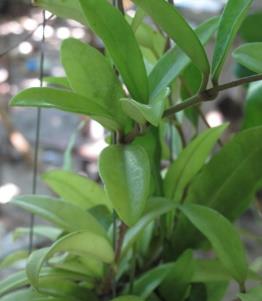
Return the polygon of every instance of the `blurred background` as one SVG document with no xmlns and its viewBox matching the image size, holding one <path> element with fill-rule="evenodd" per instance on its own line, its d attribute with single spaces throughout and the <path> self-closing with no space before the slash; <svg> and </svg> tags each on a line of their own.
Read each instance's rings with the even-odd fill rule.
<svg viewBox="0 0 262 301">
<path fill-rule="evenodd" d="M 44 54 L 44 76 L 63 76 L 64 72 L 59 60 L 59 49 L 61 41 L 69 37 L 79 38 L 99 48 L 103 47 L 100 40 L 80 24 L 74 21 L 57 18 L 46 12 L 47 23 L 45 27 L 45 43 L 42 45 L 42 11 L 38 8 L 32 6 L 29 0 L 0 0 L 0 281 L 5 277 L 9 271 L 1 270 L 1 259 L 12 250 L 20 248 L 28 244 L 28 238 L 24 236 L 14 239 L 12 231 L 17 227 L 28 226 L 30 217 L 25 213 L 7 204 L 11 198 L 19 193 L 31 194 L 32 190 L 33 164 L 37 113 L 35 109 L 11 108 L 8 104 L 12 96 L 26 88 L 39 86 L 40 62 L 41 48 Z M 96 180 L 97 176 L 97 157 L 105 145 L 104 139 L 105 133 L 100 125 L 81 116 L 54 110 L 42 110 L 40 138 L 39 163 L 40 173 L 51 168 L 59 168 L 66 164 L 75 171 L 79 171 Z M 241 127 L 243 107 L 246 91 L 241 87 L 223 93 L 216 102 L 204 106 L 204 114 L 210 126 L 216 126 L 226 121 L 231 121 L 230 131 L 235 132 Z M 222 10 L 226 0 L 174 0 L 175 3 L 194 27 L 209 17 L 219 15 Z M 250 210 L 239 224 L 244 226 L 242 233 L 252 259 L 261 256 L 262 229 L 261 220 L 255 210 Z M 227 82 L 247 72 L 234 64 L 230 57 L 223 75 L 222 82 Z M 262 14 L 262 0 L 255 0 L 250 14 Z M 38 178 L 37 189 L 38 194 L 51 194 L 47 187 Z M 124 5 L 130 16 L 134 15 L 134 9 L 131 2 L 127 0 Z M 235 40 L 235 46 L 239 45 L 247 36 L 243 33 Z M 262 39 L 262 26 L 256 30 L 256 39 Z M 207 46 L 210 55 L 215 41 L 211 41 Z M 262 267 L 262 260 L 258 260 L 253 264 L 258 268 Z M 189 139 L 191 125 L 185 124 Z"/>
</svg>

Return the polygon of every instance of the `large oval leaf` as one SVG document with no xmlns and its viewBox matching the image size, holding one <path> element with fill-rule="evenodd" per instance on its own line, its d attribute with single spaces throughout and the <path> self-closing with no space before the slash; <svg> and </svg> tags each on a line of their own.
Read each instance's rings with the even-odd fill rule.
<svg viewBox="0 0 262 301">
<path fill-rule="evenodd" d="M 217 140 L 226 129 L 227 125 L 223 125 L 218 127 L 207 130 L 201 134 L 190 143 L 181 153 L 176 160 L 172 163 L 167 172 L 164 182 L 164 186 L 165 194 L 168 198 L 173 199 L 176 204 L 181 200 L 184 190 L 203 165 L 205 162 L 211 150 L 214 146 Z"/>
<path fill-rule="evenodd" d="M 124 127 L 128 121 L 127 117 L 122 111 L 119 99 L 125 95 L 120 84 L 109 62 L 99 51 L 87 44 L 85 44 L 76 39 L 71 38 L 64 41 L 61 48 L 61 59 L 68 79 L 73 90 L 78 94 L 88 98 L 101 101 L 101 105 L 105 107 L 110 114 L 114 116 L 117 121 Z M 77 60 L 75 54 L 77 53 Z"/>
<path fill-rule="evenodd" d="M 224 63 L 229 50 L 231 46 L 236 34 L 240 27 L 242 22 L 246 16 L 247 12 L 253 1 L 254 0 L 229 0 L 225 7 L 225 8 L 220 21 L 216 43 L 213 57 L 212 66 L 212 76 L 214 82 L 218 82 L 219 77 Z"/>
<path fill-rule="evenodd" d="M 68 202 L 78 206 L 85 210 L 99 205 L 104 205 L 111 211 L 112 205 L 106 196 L 104 191 L 100 185 L 88 178 L 80 175 L 73 172 L 61 170 L 53 170 L 43 174 L 42 178 L 54 192 L 55 192 L 64 200 Z"/>
<path fill-rule="evenodd" d="M 68 231 L 88 230 L 97 234 L 106 237 L 106 234 L 103 228 L 97 220 L 87 211 L 85 211 L 78 207 L 66 202 L 57 199 L 41 196 L 27 195 L 29 196 L 21 196 L 15 197 L 12 201 L 12 203 L 39 216 Z"/>
<path fill-rule="evenodd" d="M 262 81 L 258 81 L 260 82 L 253 83 L 249 86 L 247 95 L 244 109 L 243 128 L 245 129 L 257 126 L 262 125 L 262 96 L 261 98 L 262 92 Z"/>
<path fill-rule="evenodd" d="M 29 258 L 26 269 L 27 275 L 29 280 L 33 287 L 38 288 L 39 282 L 39 275 L 42 267 L 46 260 L 50 258 L 55 254 L 59 252 L 67 252 L 84 257 L 89 256 L 103 262 L 107 263 L 111 263 L 114 259 L 114 253 L 112 248 L 108 240 L 103 237 L 91 232 L 87 231 L 80 231 L 71 233 L 63 237 L 53 244 L 50 248 L 46 248 L 38 250 L 33 252 Z"/>
<path fill-rule="evenodd" d="M 19 93 L 11 99 L 11 106 L 34 107 L 55 108 L 60 110 L 82 114 L 90 116 L 99 122 L 104 126 L 109 129 L 114 130 L 121 127 L 103 105 L 101 100 L 95 100 L 88 98 L 82 96 L 69 91 L 57 89 L 47 88 L 29 88 Z"/>
<path fill-rule="evenodd" d="M 234 279 L 238 281 L 241 285 L 244 283 L 247 277 L 248 273 L 248 265 L 246 256 L 244 248 L 237 231 L 227 219 L 220 214 L 214 210 L 210 208 L 193 204 L 187 204 L 180 207 L 182 211 L 186 216 L 193 224 L 197 228 L 206 236 L 211 243 L 216 253 L 220 260 L 227 269 Z"/>
<path fill-rule="evenodd" d="M 145 208 L 147 199 L 149 195 L 150 177 L 150 165 L 148 157 L 146 153 L 142 147 L 131 145 L 127 146 L 121 145 L 114 145 L 106 148 L 101 154 L 99 162 L 99 172 L 104 183 L 107 194 L 112 203 L 114 208 L 124 222 L 129 226 L 134 225 L 139 219 Z"/>
<path fill-rule="evenodd" d="M 163 0 L 133 0 L 133 2 L 143 8 L 154 20 L 177 44 L 191 59 L 192 61 L 204 74 L 208 76 L 209 72 L 209 64 L 207 56 L 205 51 L 200 41 L 195 33 L 176 8 L 175 6 L 172 6 Z"/>
<path fill-rule="evenodd" d="M 159 94 L 159 92 L 165 88 L 173 82 L 186 67 L 190 63 L 190 59 L 178 46 L 174 46 L 174 47 L 163 55 L 154 67 L 149 76 L 149 82 L 151 98 Z M 202 24 L 195 30 L 196 34 L 202 43 L 205 45 L 216 30 L 218 25 L 218 18 L 216 17 L 207 21 Z"/>
<path fill-rule="evenodd" d="M 91 28 L 103 41 L 111 56 L 115 64 L 120 72 L 127 87 L 132 97 L 138 101 L 145 103 L 148 103 L 148 82 L 145 68 L 142 56 L 133 32 L 130 26 L 120 12 L 105 0 L 79 0 L 81 6 Z"/>
<path fill-rule="evenodd" d="M 237 49 L 233 52 L 233 56 L 236 61 L 250 70 L 257 73 L 262 73 L 262 42 L 257 42 L 259 43 L 251 43 L 242 45 Z"/>
<path fill-rule="evenodd" d="M 260 142 L 262 138 L 262 127 L 257 127 L 246 130 L 235 135 L 233 139 L 223 147 L 221 151 L 212 158 L 209 162 L 194 179 L 189 187 L 185 203 L 192 203 L 201 204 L 212 208 L 216 210 L 232 221 L 239 217 L 249 206 L 253 199 L 255 191 L 262 179 L 262 162 L 260 159 L 262 155 L 262 146 Z M 178 255 L 187 248 L 199 246 L 203 240 L 199 234 L 184 216 L 180 216 L 173 234 L 172 242 Z"/>
</svg>

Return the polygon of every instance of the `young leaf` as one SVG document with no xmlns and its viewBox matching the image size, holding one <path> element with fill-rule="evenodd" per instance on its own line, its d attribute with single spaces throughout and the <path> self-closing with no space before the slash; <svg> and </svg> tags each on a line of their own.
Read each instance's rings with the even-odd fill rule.
<svg viewBox="0 0 262 301">
<path fill-rule="evenodd" d="M 166 176 L 164 180 L 164 189 L 166 197 L 173 199 L 175 203 L 178 203 L 181 199 L 183 195 L 183 191 L 204 164 L 210 152 L 217 140 L 226 129 L 227 125 L 223 125 L 218 127 L 209 129 L 207 130 L 192 141 L 181 153 L 176 160 L 172 163 L 167 172 Z"/>
<path fill-rule="evenodd" d="M 83 256 L 89 256 L 103 262 L 107 263 L 111 263 L 114 259 L 114 253 L 112 248 L 107 239 L 94 233 L 87 231 L 80 231 L 71 233 L 63 237 L 54 243 L 51 247 L 38 250 L 32 253 L 29 259 L 27 264 L 26 271 L 28 278 L 31 284 L 34 288 L 38 288 L 39 282 L 39 274 L 43 265 L 45 261 L 52 257 L 55 254 L 59 252 L 68 252 L 76 255 Z"/>
<path fill-rule="evenodd" d="M 112 205 L 106 196 L 104 191 L 100 185 L 88 178 L 69 171 L 57 170 L 53 170 L 47 172 L 42 175 L 42 179 L 46 182 L 51 189 L 58 194 L 61 198 L 67 202 L 71 203 L 80 207 L 85 210 L 94 207 L 98 205 L 105 205 L 111 212 L 112 208 Z"/>
<path fill-rule="evenodd" d="M 39 216 L 68 231 L 88 230 L 97 234 L 106 237 L 106 234 L 103 228 L 97 220 L 87 211 L 85 211 L 78 207 L 72 204 L 63 201 L 48 197 L 38 196 L 28 195 L 30 196 L 21 196 L 15 197 L 12 201 L 12 203 Z"/>
<path fill-rule="evenodd" d="M 11 106 L 31 107 L 35 107 L 54 108 L 59 109 L 65 111 L 77 113 L 87 115 L 91 117 L 99 122 L 108 129 L 115 130 L 122 127 L 115 120 L 113 116 L 107 110 L 103 105 L 102 107 L 102 101 L 98 99 L 93 99 L 87 98 L 69 91 L 57 89 L 49 88 L 29 88 L 19 93 L 11 99 Z"/>
<path fill-rule="evenodd" d="M 186 67 L 190 63 L 190 59 L 182 50 L 175 46 L 163 55 L 154 67 L 149 76 L 150 95 L 153 97 L 173 82 Z M 198 27 L 195 31 L 202 44 L 206 44 L 210 38 L 216 30 L 218 25 L 218 18 L 214 17 L 205 22 Z"/>
<path fill-rule="evenodd" d="M 220 214 L 214 210 L 210 208 L 198 205 L 187 204 L 180 207 L 183 213 L 192 223 L 195 227 L 205 235 L 212 245 L 218 257 L 222 263 L 235 280 L 242 284 L 244 283 L 247 277 L 248 271 L 248 265 L 246 256 L 244 248 L 242 243 L 236 230 L 227 219 Z"/>
<path fill-rule="evenodd" d="M 240 27 L 242 22 L 246 16 L 247 12 L 253 1 L 254 0 L 229 0 L 226 5 L 220 21 L 216 43 L 213 57 L 212 66 L 212 76 L 214 83 L 218 82 L 219 78 L 221 72 L 229 50 L 238 31 Z"/>
<path fill-rule="evenodd" d="M 166 199 L 162 198 L 152 198 L 148 200 L 148 206 L 145 211 L 144 216 L 139 220 L 137 224 L 136 224 L 127 231 L 123 242 L 122 253 L 122 258 L 126 255 L 128 251 L 134 243 L 139 237 L 148 224 L 163 214 L 168 212 L 174 209 L 175 208 L 173 203 Z"/>
<path fill-rule="evenodd" d="M 43 81 L 46 83 L 52 86 L 56 86 L 64 88 L 71 90 L 71 88 L 67 78 L 66 77 L 62 77 L 48 76 L 49 77 L 45 77 L 44 76 Z"/>
<path fill-rule="evenodd" d="M 88 24 L 83 13 L 79 4 L 78 1 L 66 0 L 33 0 L 33 4 L 34 4 L 41 7 L 46 10 L 47 10 L 60 17 L 67 19 L 73 19 L 83 24 L 88 26 Z"/>
<path fill-rule="evenodd" d="M 205 51 L 200 41 L 195 33 L 176 8 L 175 6 L 172 6 L 163 0 L 133 0 L 133 2 L 142 7 L 144 11 L 148 13 L 160 27 L 164 30 L 191 59 L 194 65 L 195 64 L 207 77 L 209 73 L 209 64 L 207 56 Z"/>
<path fill-rule="evenodd" d="M 251 43 L 242 45 L 233 52 L 233 56 L 236 61 L 250 70 L 257 73 L 262 73 L 262 42 L 257 42 L 259 43 Z"/>
<path fill-rule="evenodd" d="M 102 102 L 98 104 L 103 106 L 117 121 L 124 129 L 124 127 L 128 121 L 127 117 L 123 112 L 119 103 L 119 99 L 125 95 L 120 84 L 109 62 L 99 51 L 87 44 L 83 43 L 77 39 L 69 38 L 62 43 L 61 50 L 61 59 L 70 85 L 75 93 L 94 100 L 98 99 Z M 75 56 L 76 52 L 78 55 L 77 60 Z"/>
<path fill-rule="evenodd" d="M 45 226 L 43 225 L 39 226 L 35 225 L 34 228 L 34 236 L 38 236 L 46 238 L 52 241 L 55 241 L 63 232 L 64 231 L 59 228 L 58 228 L 50 226 Z M 12 236 L 13 240 L 16 240 L 24 236 L 26 236 L 28 237 L 31 231 L 32 230 L 28 227 L 18 227 L 13 231 Z"/>
<path fill-rule="evenodd" d="M 144 103 L 148 103 L 148 81 L 142 56 L 134 35 L 133 31 L 119 11 L 105 0 L 78 0 L 81 6 L 91 28 L 103 41 L 120 73 L 132 97 L 138 101 Z"/>
<path fill-rule="evenodd" d="M 242 293 L 238 295 L 241 301 L 257 301 L 261 299 L 262 293 L 262 286 L 257 286 L 259 287 L 256 287 L 252 289 L 246 293 Z"/>
<path fill-rule="evenodd" d="M 194 273 L 194 264 L 192 250 L 188 250 L 180 256 L 170 269 L 165 277 L 162 282 L 159 289 L 161 296 L 163 296 L 165 300 L 169 300 L 170 296 L 173 295 L 172 300 L 175 301 L 181 301 L 185 300 L 186 294 L 192 278 Z"/>
<path fill-rule="evenodd" d="M 123 109 L 123 111 L 129 116 L 137 122 L 141 124 L 145 124 L 146 122 L 147 121 L 156 127 L 158 126 L 161 120 L 165 107 L 165 100 L 168 95 L 171 91 L 167 88 L 166 88 L 156 97 L 150 100 L 149 104 L 148 105 L 142 104 L 132 99 L 124 98 L 120 99 Z"/>
<path fill-rule="evenodd" d="M 122 220 L 129 226 L 134 225 L 140 218 L 145 208 L 147 199 L 149 195 L 150 177 L 150 165 L 148 157 L 146 153 L 142 147 L 131 145 L 127 146 L 119 145 L 114 145 L 106 148 L 100 156 L 99 163 L 99 169 L 100 175 L 104 183 L 107 194 L 112 203 L 114 208 Z"/>
<path fill-rule="evenodd" d="M 222 150 L 212 158 L 209 162 L 195 178 L 189 188 L 185 203 L 195 203 L 210 207 L 216 210 L 232 221 L 239 217 L 249 206 L 253 199 L 254 193 L 262 179 L 261 171 L 262 169 L 262 163 L 260 159 L 262 155 L 262 146 L 259 142 L 262 136 L 262 127 L 255 127 L 236 134 L 234 138 L 222 148 Z M 176 229 L 173 235 L 172 244 L 176 247 L 174 252 L 179 254 L 188 248 L 199 246 L 203 239 L 186 218 L 181 215 L 176 225 Z"/>
<path fill-rule="evenodd" d="M 245 129 L 254 127 L 262 125 L 262 97 L 261 99 L 262 91 L 262 82 L 260 81 L 256 83 L 253 83 L 249 86 L 244 109 L 244 117 L 243 124 L 242 128 Z"/>
</svg>

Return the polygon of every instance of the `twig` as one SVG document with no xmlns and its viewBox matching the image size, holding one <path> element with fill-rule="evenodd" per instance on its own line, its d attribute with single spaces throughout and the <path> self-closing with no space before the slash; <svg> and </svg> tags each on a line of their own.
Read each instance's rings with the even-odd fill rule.
<svg viewBox="0 0 262 301">
<path fill-rule="evenodd" d="M 123 0 L 117 0 L 117 4 L 118 8 L 123 15 L 125 14 L 124 5 L 123 4 Z"/>
</svg>

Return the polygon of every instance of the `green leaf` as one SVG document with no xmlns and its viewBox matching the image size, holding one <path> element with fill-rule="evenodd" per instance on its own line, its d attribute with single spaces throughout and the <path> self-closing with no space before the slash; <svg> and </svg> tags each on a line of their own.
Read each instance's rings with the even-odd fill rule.
<svg viewBox="0 0 262 301">
<path fill-rule="evenodd" d="M 235 280 L 242 284 L 244 283 L 247 277 L 248 271 L 248 265 L 246 256 L 244 248 L 242 243 L 236 230 L 228 220 L 219 213 L 214 210 L 210 208 L 198 205 L 192 204 L 188 204 L 181 206 L 181 210 L 192 223 L 196 228 L 204 234 L 211 243 L 218 257 L 223 265 L 224 265 Z"/>
<path fill-rule="evenodd" d="M 41 225 L 42 226 L 36 226 L 35 224 L 34 229 L 34 236 L 41 236 L 53 241 L 57 239 L 62 233 L 63 232 L 61 229 L 49 226 L 45 226 Z M 22 237 L 23 236 L 28 236 L 31 230 L 30 228 L 20 227 L 19 227 L 15 229 L 13 233 L 13 239 L 16 240 Z"/>
<path fill-rule="evenodd" d="M 99 122 L 108 129 L 115 130 L 122 127 L 113 119 L 115 118 L 111 115 L 110 115 L 106 108 L 102 106 L 101 100 L 97 100 L 87 98 L 69 91 L 59 89 L 47 88 L 29 88 L 19 93 L 11 99 L 11 106 L 31 107 L 35 107 L 54 108 L 69 112 L 72 112 L 87 115 L 91 117 Z"/>
<path fill-rule="evenodd" d="M 163 55 L 151 72 L 149 76 L 150 95 L 153 96 L 157 95 L 161 91 L 173 82 L 180 74 L 186 67 L 190 62 L 190 58 L 180 49 L 176 46 Z M 206 44 L 216 30 L 218 25 L 218 18 L 216 17 L 210 19 L 199 26 L 195 31 L 202 44 Z"/>
<path fill-rule="evenodd" d="M 61 50 L 61 60 L 64 67 L 69 82 L 74 92 L 90 99 L 99 100 L 98 105 L 102 105 L 110 115 L 114 116 L 117 122 L 124 128 L 128 121 L 127 116 L 125 116 L 120 106 L 119 99 L 125 95 L 120 84 L 111 65 L 101 53 L 93 47 L 78 40 L 77 39 L 69 38 L 62 43 Z M 76 52 L 78 55 L 76 60 L 75 56 Z"/>
<path fill-rule="evenodd" d="M 47 10 L 60 17 L 67 19 L 73 19 L 85 25 L 88 25 L 85 18 L 78 1 L 66 0 L 33 0 L 34 4 L 39 6 L 46 10 Z"/>
<path fill-rule="evenodd" d="M 258 42 L 256 43 L 251 43 L 242 45 L 237 49 L 233 52 L 233 56 L 236 61 L 250 70 L 257 73 L 262 73 L 262 42 Z"/>
<path fill-rule="evenodd" d="M 114 208 L 122 220 L 129 226 L 134 225 L 140 218 L 146 206 L 146 202 L 149 195 L 150 179 L 150 165 L 148 157 L 146 153 L 142 147 L 131 145 L 114 145 L 106 148 L 100 156 L 99 163 L 99 173 L 104 183 L 107 194 L 112 203 Z"/>
<path fill-rule="evenodd" d="M 226 57 L 229 51 L 235 37 L 253 1 L 254 0 L 229 0 L 226 5 L 220 21 L 216 43 L 213 57 L 212 66 L 212 77 L 214 82 L 218 82 L 219 78 L 221 72 L 226 59 Z"/>
<path fill-rule="evenodd" d="M 21 260 L 22 260 L 26 259 L 28 255 L 28 251 L 23 250 L 19 250 L 5 257 L 0 262 L 0 269 L 4 269 L 14 265 L 16 263 Z"/>
<path fill-rule="evenodd" d="M 161 91 L 159 95 L 151 100 L 150 101 L 148 105 L 144 104 L 142 104 L 132 99 L 124 98 L 121 99 L 121 102 L 124 112 L 138 123 L 143 124 L 147 121 L 153 125 L 157 127 L 159 124 L 161 120 L 165 107 L 165 100 L 168 95 L 169 95 L 170 91 L 167 87 L 165 90 Z"/>
<path fill-rule="evenodd" d="M 142 297 L 142 298 L 147 299 L 152 293 L 161 283 L 164 279 L 173 265 L 173 263 L 168 263 L 170 264 L 163 264 L 155 268 L 151 269 L 135 280 L 133 289 L 134 293 Z"/>
<path fill-rule="evenodd" d="M 54 192 L 56 192 L 61 198 L 67 202 L 71 203 L 80 207 L 85 210 L 94 207 L 98 205 L 105 205 L 111 212 L 112 208 L 112 205 L 106 196 L 104 191 L 100 185 L 88 178 L 69 171 L 57 170 L 53 170 L 43 174 L 42 178 Z"/>
<path fill-rule="evenodd" d="M 240 29 L 239 31 L 242 38 L 246 41 L 250 43 L 253 42 L 262 42 L 262 32 L 259 30 L 256 29 L 261 28 L 262 28 L 262 11 L 260 10 L 258 11 L 256 11 L 248 16 L 246 18 L 242 24 Z"/>
<path fill-rule="evenodd" d="M 105 0 L 79 0 L 81 6 L 91 28 L 103 41 L 122 77 L 132 97 L 138 101 L 144 103 L 148 103 L 148 81 L 142 55 L 139 48 L 132 30 L 125 19 L 120 12 Z"/>
<path fill-rule="evenodd" d="M 71 89 L 71 88 L 67 78 L 66 77 L 62 77 L 48 76 L 49 77 L 45 77 L 44 76 L 43 81 L 46 83 L 53 86 L 56 86 L 69 89 L 70 91 Z"/>
<path fill-rule="evenodd" d="M 209 64 L 207 56 L 205 51 L 200 41 L 195 33 L 176 8 L 175 6 L 172 6 L 163 0 L 133 0 L 133 2 L 143 8 L 154 20 L 177 44 L 191 59 L 194 64 L 208 77 L 209 71 Z"/>
<path fill-rule="evenodd" d="M 231 221 L 239 217 L 249 206 L 253 199 L 254 193 L 262 179 L 262 163 L 260 159 L 262 155 L 262 146 L 260 142 L 262 137 L 262 127 L 256 127 L 240 132 L 225 145 L 218 154 L 216 154 L 195 178 L 189 188 L 185 203 L 195 203 L 210 207 L 221 213 Z M 197 234 L 199 234 L 185 217 L 180 216 L 176 226 L 176 229 L 173 235 L 172 243 L 175 247 L 174 252 L 179 254 L 186 249 L 198 246 L 204 240 Z"/>
<path fill-rule="evenodd" d="M 173 203 L 168 200 L 164 198 L 150 198 L 148 201 L 148 205 L 146 209 L 144 214 L 136 224 L 127 231 L 123 242 L 122 251 L 122 257 L 124 257 L 132 246 L 142 233 L 146 227 L 148 225 L 154 220 L 164 214 L 174 209 L 175 208 Z"/>
<path fill-rule="evenodd" d="M 169 300 L 170 296 L 174 296 L 172 298 L 173 301 L 181 301 L 185 300 L 187 292 L 193 276 L 194 272 L 194 266 L 193 255 L 191 250 L 187 250 L 185 253 L 180 256 L 170 269 L 162 282 L 159 289 L 161 296 L 163 296 L 165 300 Z"/>
<path fill-rule="evenodd" d="M 262 286 L 257 286 L 259 287 L 256 287 L 252 289 L 246 293 L 242 293 L 238 295 L 241 300 L 242 301 L 257 301 L 261 299 L 262 293 Z"/>
<path fill-rule="evenodd" d="M 145 301 L 139 297 L 131 295 L 127 295 L 125 296 L 118 297 L 112 300 L 113 301 Z"/>
<path fill-rule="evenodd" d="M 192 179 L 198 172 L 201 168 L 207 159 L 210 152 L 217 140 L 226 129 L 227 125 L 223 125 L 218 127 L 209 129 L 204 132 L 195 138 L 180 154 L 176 160 L 172 163 L 167 172 L 166 176 L 164 180 L 164 187 L 165 195 L 169 198 L 173 199 L 175 203 L 179 203 L 183 195 L 185 189 Z"/>
<path fill-rule="evenodd" d="M 33 287 L 38 288 L 39 284 L 39 274 L 44 263 L 55 254 L 59 252 L 67 252 L 84 257 L 89 256 L 103 262 L 107 263 L 111 263 L 114 259 L 114 253 L 112 248 L 107 239 L 94 233 L 87 231 L 80 231 L 71 233 L 63 237 L 54 243 L 50 248 L 46 248 L 38 250 L 33 252 L 29 258 L 26 270 L 28 278 Z"/>
<path fill-rule="evenodd" d="M 261 99 L 262 91 L 262 81 L 258 81 L 260 82 L 253 83 L 249 86 L 244 109 L 244 113 L 243 124 L 242 128 L 244 129 L 251 128 L 253 127 L 262 125 L 262 97 Z"/>
<path fill-rule="evenodd" d="M 99 235 L 107 236 L 104 229 L 96 219 L 87 211 L 85 211 L 78 207 L 69 203 L 57 199 L 41 196 L 30 195 L 26 196 L 20 196 L 13 198 L 12 203 L 43 218 L 68 231 L 87 230 L 95 233 Z"/>
</svg>

